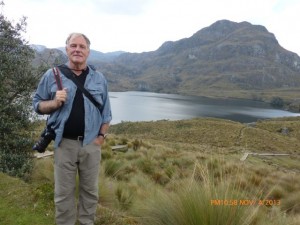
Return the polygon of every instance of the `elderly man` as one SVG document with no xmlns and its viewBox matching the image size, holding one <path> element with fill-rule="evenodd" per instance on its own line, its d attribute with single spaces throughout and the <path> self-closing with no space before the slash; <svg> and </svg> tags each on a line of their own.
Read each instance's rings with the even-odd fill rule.
<svg viewBox="0 0 300 225">
<path fill-rule="evenodd" d="M 80 224 L 90 225 L 94 223 L 94 219 L 98 201 L 98 182 L 101 154 L 100 150 L 108 130 L 111 119 L 111 109 L 108 94 L 107 81 L 103 75 L 87 64 L 87 59 L 90 52 L 90 41 L 84 34 L 78 33 L 71 33 L 66 41 L 66 52 L 69 60 L 64 66 L 68 71 L 60 69 L 60 76 L 63 89 L 59 91 L 52 69 L 50 69 L 43 75 L 33 99 L 33 105 L 36 112 L 40 114 L 50 114 L 46 124 L 55 132 L 54 171 L 55 187 L 56 224 L 60 225 L 74 225 L 76 222 L 78 209 L 78 220 Z M 84 94 L 76 83 L 80 83 L 92 96 L 98 104 L 98 107 Z M 75 189 L 76 191 L 76 177 L 78 173 L 79 179 L 79 195 L 78 206 L 76 209 Z M 71 80 L 70 75 L 74 77 Z M 77 80 L 75 83 L 73 79 Z"/>
</svg>

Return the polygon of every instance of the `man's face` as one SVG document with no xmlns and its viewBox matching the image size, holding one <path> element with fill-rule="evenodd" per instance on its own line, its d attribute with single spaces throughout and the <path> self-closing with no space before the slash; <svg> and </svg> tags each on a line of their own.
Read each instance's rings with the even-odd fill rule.
<svg viewBox="0 0 300 225">
<path fill-rule="evenodd" d="M 85 39 L 81 36 L 73 36 L 69 41 L 69 42 L 66 47 L 66 52 L 71 63 L 76 64 L 85 64 L 89 55 L 90 51 Z"/>
</svg>

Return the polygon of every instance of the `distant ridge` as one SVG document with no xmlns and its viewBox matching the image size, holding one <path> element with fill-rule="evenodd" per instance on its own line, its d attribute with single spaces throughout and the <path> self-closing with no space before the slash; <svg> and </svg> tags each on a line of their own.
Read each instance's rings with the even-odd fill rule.
<svg viewBox="0 0 300 225">
<path fill-rule="evenodd" d="M 32 48 L 37 52 L 41 52 L 46 49 L 46 46 L 42 45 L 34 45 L 34 44 L 29 46 Z"/>
<path fill-rule="evenodd" d="M 122 51 L 118 51 L 114 52 L 102 53 L 102 52 L 91 49 L 90 54 L 88 60 L 90 63 L 94 63 L 96 64 L 100 62 L 109 62 L 116 58 L 118 56 L 126 52 Z M 65 47 L 59 47 L 58 49 L 65 53 L 66 55 Z"/>
<path fill-rule="evenodd" d="M 132 90 L 207 96 L 252 98 L 259 100 L 264 100 L 275 95 L 291 99 L 300 89 L 300 59 L 298 55 L 281 47 L 274 34 L 270 33 L 264 26 L 243 22 L 238 23 L 227 20 L 220 20 L 200 30 L 190 37 L 181 39 L 177 41 L 166 41 L 155 51 L 139 53 L 127 53 L 123 52 L 111 53 L 103 53 L 92 50 L 90 61 L 100 70 L 104 73 L 108 80 L 111 91 L 121 91 Z"/>
</svg>

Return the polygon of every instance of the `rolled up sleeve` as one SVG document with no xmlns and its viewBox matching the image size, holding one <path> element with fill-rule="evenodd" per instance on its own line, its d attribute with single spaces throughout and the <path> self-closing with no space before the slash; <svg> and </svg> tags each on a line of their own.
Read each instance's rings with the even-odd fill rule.
<svg viewBox="0 0 300 225">
<path fill-rule="evenodd" d="M 102 112 L 102 119 L 103 123 L 110 123 L 110 122 L 112 119 L 111 107 L 109 97 L 107 83 L 106 79 L 105 82 L 105 94 L 103 104 L 104 102 Z"/>
<path fill-rule="evenodd" d="M 39 103 L 42 101 L 46 100 L 50 100 L 51 98 L 51 93 L 49 93 L 48 88 L 49 78 L 48 80 L 49 75 L 51 72 L 51 70 L 48 70 L 43 76 L 40 81 L 37 88 L 36 92 L 34 93 L 33 100 L 33 107 L 35 112 L 39 114 L 43 114 L 39 111 Z"/>
</svg>

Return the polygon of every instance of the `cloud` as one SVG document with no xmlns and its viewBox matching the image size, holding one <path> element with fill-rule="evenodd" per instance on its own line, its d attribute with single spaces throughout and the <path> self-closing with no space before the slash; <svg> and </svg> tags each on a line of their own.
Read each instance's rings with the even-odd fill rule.
<svg viewBox="0 0 300 225">
<path fill-rule="evenodd" d="M 88 4 L 93 5 L 94 11 L 97 13 L 103 13 L 113 15 L 137 15 L 141 14 L 145 11 L 147 7 L 152 1 L 153 0 L 90 0 L 86 1 Z"/>
<path fill-rule="evenodd" d="M 48 47 L 58 47 L 63 45 L 68 34 L 72 32 L 84 32 L 91 40 L 92 48 L 104 52 L 122 50 L 132 52 L 152 51 L 157 49 L 166 41 L 175 41 L 184 38 L 189 37 L 201 29 L 210 25 L 218 20 L 227 19 L 236 22 L 246 21 L 255 24 L 264 26 L 275 35 L 281 45 L 291 51 L 300 53 L 300 29 L 299 22 L 300 1 L 295 0 L 201 0 L 81 0 L 5 0 L 4 13 L 15 20 L 23 15 L 28 17 L 27 35 L 30 43 L 46 45 Z"/>
</svg>

